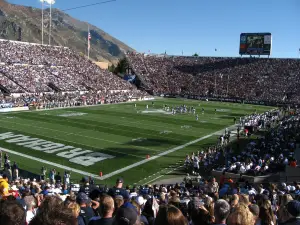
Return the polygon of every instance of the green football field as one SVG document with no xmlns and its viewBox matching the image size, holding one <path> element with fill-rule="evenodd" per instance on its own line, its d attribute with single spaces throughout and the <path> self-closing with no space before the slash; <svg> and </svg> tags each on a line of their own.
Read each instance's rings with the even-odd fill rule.
<svg viewBox="0 0 300 225">
<path fill-rule="evenodd" d="M 181 99 L 156 99 L 152 107 L 152 101 L 84 107 L 34 111 L 28 112 L 4 113 L 0 114 L 0 146 L 7 151 L 12 162 L 16 161 L 20 168 L 39 174 L 43 165 L 49 169 L 55 168 L 62 173 L 65 169 L 72 171 L 71 178 L 79 180 L 83 176 L 93 176 L 98 184 L 113 184 L 117 177 L 123 177 L 126 184 L 143 184 L 163 175 L 176 165 L 182 165 L 178 162 L 184 159 L 185 155 L 201 150 L 215 143 L 221 130 L 233 125 L 233 118 L 236 117 L 238 121 L 241 116 L 256 112 L 266 112 L 270 107 L 239 104 L 201 101 Z M 196 121 L 195 115 L 189 113 L 172 115 L 162 109 L 165 104 L 169 106 L 179 106 L 183 104 L 195 107 L 200 120 Z M 206 113 L 200 112 L 203 107 Z M 146 110 L 146 105 L 150 106 Z"/>
</svg>

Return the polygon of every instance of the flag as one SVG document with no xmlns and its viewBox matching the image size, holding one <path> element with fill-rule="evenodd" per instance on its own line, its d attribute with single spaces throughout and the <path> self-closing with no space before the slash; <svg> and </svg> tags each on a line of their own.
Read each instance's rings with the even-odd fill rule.
<svg viewBox="0 0 300 225">
<path fill-rule="evenodd" d="M 45 2 L 51 5 L 55 4 L 55 0 L 40 0 L 40 2 Z"/>
<path fill-rule="evenodd" d="M 91 35 L 89 30 L 88 35 L 88 49 L 90 49 L 90 45 Z"/>
</svg>

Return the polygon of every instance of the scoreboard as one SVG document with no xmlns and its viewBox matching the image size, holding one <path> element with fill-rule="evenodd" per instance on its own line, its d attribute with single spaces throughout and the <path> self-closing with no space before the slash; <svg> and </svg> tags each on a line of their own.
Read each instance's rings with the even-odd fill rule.
<svg viewBox="0 0 300 225">
<path fill-rule="evenodd" d="M 242 55 L 270 55 L 271 53 L 272 40 L 272 36 L 271 33 L 241 33 L 240 38 L 240 43 L 239 54 Z"/>
</svg>

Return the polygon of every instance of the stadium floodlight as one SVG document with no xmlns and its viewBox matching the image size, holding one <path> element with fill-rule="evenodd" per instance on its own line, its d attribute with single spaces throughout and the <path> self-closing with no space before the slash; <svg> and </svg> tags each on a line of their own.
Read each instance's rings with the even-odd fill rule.
<svg viewBox="0 0 300 225">
<path fill-rule="evenodd" d="M 52 19 L 52 4 L 55 4 L 55 0 L 46 0 L 46 1 L 50 6 L 50 16 L 49 21 L 50 19 L 49 26 L 49 47 L 51 44 L 51 33 Z"/>
<path fill-rule="evenodd" d="M 51 35 L 52 19 L 52 5 L 55 4 L 55 0 L 40 0 L 40 1 L 42 4 L 42 45 L 44 41 L 43 39 L 44 37 L 44 3 L 47 3 L 50 7 L 49 24 L 49 45 L 51 45 Z"/>
<path fill-rule="evenodd" d="M 43 46 L 44 38 L 44 4 L 45 0 L 40 0 L 40 1 L 42 4 L 42 44 Z"/>
</svg>

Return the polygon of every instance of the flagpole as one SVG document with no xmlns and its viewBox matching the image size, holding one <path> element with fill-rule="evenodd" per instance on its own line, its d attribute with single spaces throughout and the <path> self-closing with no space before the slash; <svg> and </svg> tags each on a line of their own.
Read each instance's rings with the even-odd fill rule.
<svg viewBox="0 0 300 225">
<path fill-rule="evenodd" d="M 44 43 L 44 0 L 42 0 L 42 46 Z"/>
<path fill-rule="evenodd" d="M 90 38 L 90 33 L 89 26 L 88 24 L 88 60 L 90 57 L 90 39 L 89 36 Z"/>
<path fill-rule="evenodd" d="M 52 0 L 50 3 L 50 16 L 49 31 L 49 45 L 51 45 L 51 32 L 52 18 Z"/>
</svg>

